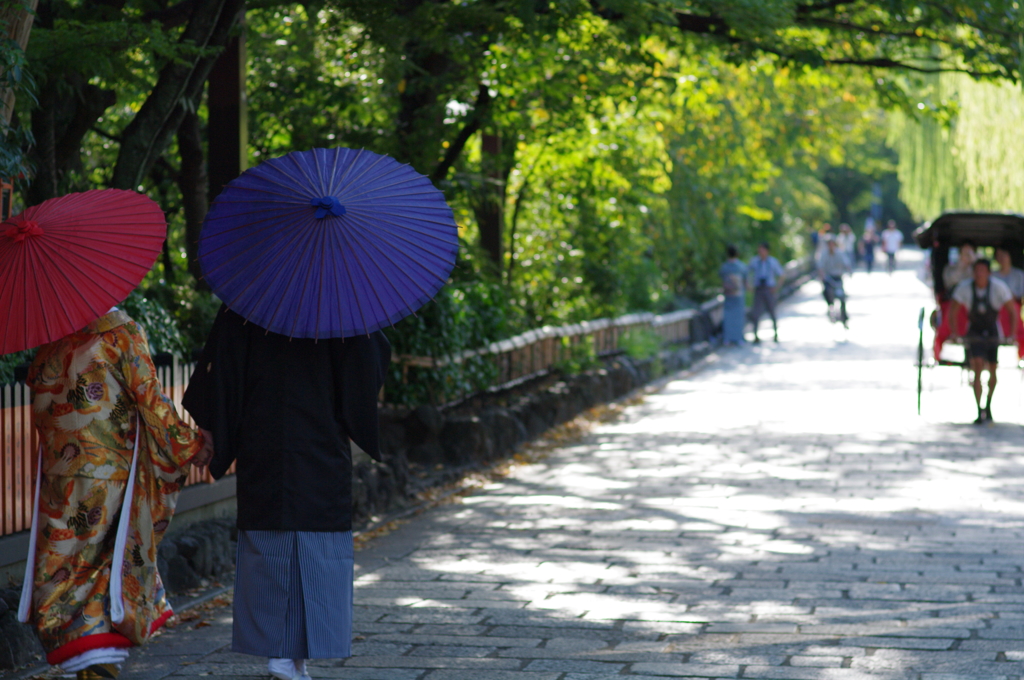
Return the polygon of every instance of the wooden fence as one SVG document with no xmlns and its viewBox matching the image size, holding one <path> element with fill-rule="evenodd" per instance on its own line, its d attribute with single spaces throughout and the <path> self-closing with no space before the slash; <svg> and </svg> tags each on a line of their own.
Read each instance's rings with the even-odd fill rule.
<svg viewBox="0 0 1024 680">
<path fill-rule="evenodd" d="M 391 359 L 407 370 L 411 368 L 433 369 L 451 364 L 460 364 L 474 357 L 481 357 L 494 363 L 497 369 L 497 377 L 494 387 L 505 387 L 546 373 L 559 363 L 571 357 L 575 346 L 590 341 L 597 356 L 608 356 L 619 351 L 621 338 L 630 331 L 647 330 L 659 336 L 663 345 L 699 342 L 709 339 L 722 320 L 722 296 L 697 309 L 684 310 L 664 315 L 649 313 L 630 314 L 613 319 L 601 319 L 555 327 L 547 326 L 473 350 L 467 350 L 449 357 L 435 357 L 396 355 Z"/>
</svg>

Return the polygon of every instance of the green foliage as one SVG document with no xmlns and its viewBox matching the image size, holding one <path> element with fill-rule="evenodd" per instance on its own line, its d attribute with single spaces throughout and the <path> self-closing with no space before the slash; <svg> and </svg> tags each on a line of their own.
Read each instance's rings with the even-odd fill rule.
<svg viewBox="0 0 1024 680">
<path fill-rule="evenodd" d="M 392 345 L 393 357 L 429 357 L 448 360 L 439 368 L 424 368 L 393 363 L 385 383 L 385 398 L 390 403 L 409 406 L 425 403 L 442 404 L 492 385 L 497 375 L 497 368 L 487 357 L 472 356 L 460 362 L 450 360 L 464 350 L 478 348 L 508 335 L 507 319 L 513 314 L 507 309 L 508 301 L 501 286 L 483 281 L 450 284 L 415 315 L 408 317 L 385 331 Z"/>
<path fill-rule="evenodd" d="M 135 290 L 119 306 L 147 332 L 151 354 L 168 353 L 187 360 L 190 355 L 190 350 L 174 319 L 167 309 L 158 302 L 145 297 L 140 291 Z"/>
<path fill-rule="evenodd" d="M 164 282 L 146 288 L 144 296 L 167 311 L 181 339 L 181 352 L 172 352 L 187 360 L 204 345 L 222 301 L 208 291 L 197 290 L 192 284 L 168 284 Z"/>
<path fill-rule="evenodd" d="M 554 369 L 566 375 L 575 375 L 599 366 L 600 362 L 595 351 L 594 339 L 591 335 L 580 338 L 562 337 L 561 341 L 563 358 L 556 362 Z"/>
<path fill-rule="evenodd" d="M 661 337 L 655 332 L 648 328 L 634 328 L 623 334 L 619 339 L 619 349 L 623 350 L 631 359 L 646 359 L 658 354 L 662 344 Z"/>
<path fill-rule="evenodd" d="M 0 385 L 11 383 L 15 381 L 15 369 L 28 364 L 33 360 L 36 350 L 32 349 L 3 355 L 0 355 Z"/>
</svg>

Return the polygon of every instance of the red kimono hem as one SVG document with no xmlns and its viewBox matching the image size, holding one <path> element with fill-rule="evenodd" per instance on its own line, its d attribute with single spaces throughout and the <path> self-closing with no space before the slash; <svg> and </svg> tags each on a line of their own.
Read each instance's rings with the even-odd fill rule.
<svg viewBox="0 0 1024 680">
<path fill-rule="evenodd" d="M 48 653 L 45 660 L 51 665 L 58 665 L 67 660 L 90 650 L 104 648 L 129 648 L 135 646 L 128 638 L 116 632 L 110 632 L 84 636 L 68 643 Z M 161 616 L 152 623 L 150 630 L 151 635 L 161 628 L 174 613 L 169 607 Z"/>
<path fill-rule="evenodd" d="M 48 653 L 45 660 L 51 665 L 58 665 L 67 660 L 90 650 L 109 647 L 118 648 L 128 648 L 133 646 L 132 641 L 119 633 L 114 632 L 89 635 L 74 640 Z"/>
<path fill-rule="evenodd" d="M 150 635 L 154 634 L 159 629 L 175 614 L 169 606 L 164 613 L 152 623 L 150 630 Z"/>
</svg>

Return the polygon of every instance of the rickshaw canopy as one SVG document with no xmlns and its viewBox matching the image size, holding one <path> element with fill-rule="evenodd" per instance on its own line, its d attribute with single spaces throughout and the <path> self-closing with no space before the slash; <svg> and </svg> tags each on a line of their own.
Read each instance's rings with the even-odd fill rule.
<svg viewBox="0 0 1024 680">
<path fill-rule="evenodd" d="M 1024 250 L 1024 216 L 1016 214 L 956 212 L 944 214 L 932 222 L 916 230 L 913 235 L 915 241 L 921 248 L 932 248 L 937 246 L 958 247 L 965 241 L 970 241 L 979 246 L 1008 246 L 1010 250 Z"/>
<path fill-rule="evenodd" d="M 938 299 L 945 300 L 948 296 L 941 275 L 949 261 L 949 249 L 958 247 L 968 240 L 978 247 L 1002 247 L 1008 250 L 1014 266 L 1024 268 L 1024 215 L 1009 213 L 987 213 L 953 212 L 945 214 L 916 230 L 913 235 L 914 241 L 922 248 L 931 250 L 931 269 L 935 274 L 933 283 Z"/>
</svg>

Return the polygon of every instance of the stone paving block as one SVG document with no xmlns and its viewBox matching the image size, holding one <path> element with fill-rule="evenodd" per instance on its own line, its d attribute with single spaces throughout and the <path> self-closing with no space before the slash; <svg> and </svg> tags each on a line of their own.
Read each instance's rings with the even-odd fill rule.
<svg viewBox="0 0 1024 680">
<path fill-rule="evenodd" d="M 427 623 L 474 624 L 480 623 L 486 617 L 482 614 L 474 614 L 475 610 L 424 608 L 397 608 L 382 617 L 381 623 Z"/>
<path fill-rule="evenodd" d="M 902 672 L 880 673 L 869 673 L 855 669 L 841 668 L 783 667 L 755 666 L 747 666 L 744 670 L 743 677 L 760 680 L 907 680 L 907 675 Z"/>
<path fill-rule="evenodd" d="M 964 674 L 946 673 L 921 673 L 921 680 L 1009 680 L 1009 676 L 1001 674 L 975 673 Z"/>
<path fill-rule="evenodd" d="M 694 635 L 700 633 L 705 627 L 703 623 L 668 622 L 650 621 L 640 622 L 638 621 L 627 621 L 622 624 L 621 629 L 624 633 L 639 635 L 655 634 L 658 635 Z"/>
<path fill-rule="evenodd" d="M 410 608 L 421 608 L 430 607 L 460 609 L 485 609 L 489 610 L 500 609 L 521 609 L 527 606 L 528 602 L 509 601 L 486 599 L 475 600 L 463 599 L 449 599 L 427 598 L 410 604 Z"/>
<path fill-rule="evenodd" d="M 927 638 L 884 637 L 840 637 L 840 645 L 871 648 L 890 649 L 949 650 L 953 644 L 954 639 Z"/>
<path fill-rule="evenodd" d="M 353 643 L 352 648 L 352 656 L 400 656 L 412 649 L 412 645 L 389 644 L 373 641 L 374 642 Z"/>
<path fill-rule="evenodd" d="M 466 636 L 478 636 L 488 634 L 492 627 L 480 625 L 436 624 L 423 624 L 415 627 L 416 635 Z M 399 630 L 380 631 L 387 632 L 403 633 L 408 632 L 408 625 L 404 628 Z"/>
<path fill-rule="evenodd" d="M 313 678 L 338 678 L 344 680 L 416 680 L 423 675 L 423 671 L 419 669 L 411 669 L 355 668 L 351 667 L 341 668 L 322 668 L 308 667 L 308 673 Z M 267 680 L 268 675 L 265 671 L 260 677 L 261 680 Z"/>
<path fill-rule="evenodd" d="M 119 677 L 129 680 L 158 680 L 183 671 L 202 657 L 194 656 L 179 656 L 163 655 L 146 657 L 139 653 L 132 655 Z"/>
<path fill-rule="evenodd" d="M 526 671 L 547 672 L 568 672 L 609 674 L 620 673 L 626 668 L 626 664 L 617 662 L 603 662 L 563 658 L 561 659 L 539 659 L 531 660 L 525 668 Z"/>
<path fill-rule="evenodd" d="M 838 656 L 807 655 L 795 655 L 788 658 L 788 665 L 797 667 L 842 668 L 848 657 Z"/>
<path fill-rule="evenodd" d="M 738 678 L 739 670 L 739 665 L 728 665 L 685 663 L 681 664 L 659 663 L 635 663 L 629 668 L 633 673 L 646 674 L 659 676 L 706 678 Z"/>
<path fill-rule="evenodd" d="M 775 649 L 758 653 L 756 649 L 741 648 L 731 651 L 718 649 L 710 650 L 704 650 L 691 653 L 687 663 L 715 665 L 780 665 L 786 660 L 787 655 L 783 650 Z"/>
<path fill-rule="evenodd" d="M 707 627 L 706 632 L 711 633 L 794 633 L 798 632 L 798 626 L 795 624 L 781 623 L 768 623 L 754 622 L 752 623 L 712 623 Z"/>
<path fill-rule="evenodd" d="M 985 639 L 995 639 L 1018 640 L 1024 639 L 1024 626 L 1019 625 L 1013 626 L 1007 626 L 993 625 L 993 628 L 982 628 L 977 631 L 978 637 Z"/>
<path fill-rule="evenodd" d="M 555 629 L 566 628 L 582 628 L 596 630 L 606 630 L 614 627 L 614 624 L 606 621 L 593 621 L 575 617 L 564 617 L 553 614 L 544 614 L 536 611 L 514 610 L 490 610 L 480 617 L 482 623 L 489 625 L 532 626 Z"/>
<path fill-rule="evenodd" d="M 459 658 L 451 657 L 446 658 L 414 657 L 405 656 L 401 657 L 385 656 L 381 657 L 352 657 L 344 661 L 344 668 L 417 668 L 421 669 L 444 668 L 468 670 L 473 670 L 478 673 L 489 673 L 493 670 L 511 670 L 519 668 L 520 664 L 516 659 L 483 658 L 463 657 Z"/>
<path fill-rule="evenodd" d="M 436 657 L 440 658 L 459 657 L 470 657 L 481 658 L 490 656 L 498 650 L 494 647 L 488 647 L 423 645 L 416 645 L 407 656 L 410 657 Z"/>
<path fill-rule="evenodd" d="M 399 644 L 418 645 L 464 646 L 499 647 L 537 647 L 541 642 L 541 638 L 525 638 L 509 637 L 436 635 L 420 634 L 418 630 L 416 633 L 394 634 L 384 634 L 373 637 L 374 642 L 387 642 Z"/>
<path fill-rule="evenodd" d="M 195 677 L 204 675 L 225 676 L 253 676 L 266 677 L 267 673 L 267 661 L 262 661 L 242 664 L 238 663 L 198 663 L 186 666 L 175 672 L 174 675 Z"/>
<path fill-rule="evenodd" d="M 665 676 L 638 675 L 634 673 L 630 673 L 626 676 L 621 674 L 585 673 L 566 673 L 560 680 L 620 680 L 624 677 L 627 677 L 631 680 L 664 680 Z"/>
<path fill-rule="evenodd" d="M 952 651 L 935 651 L 878 649 L 871 655 L 854 659 L 851 667 L 867 671 L 911 669 L 934 672 L 962 672 L 979 671 L 996 662 L 996 654 L 989 652 L 973 652 L 960 650 Z M 1003 667 L 1002 672 L 1010 673 L 1012 664 Z"/>
<path fill-rule="evenodd" d="M 506 671 L 502 670 L 489 670 L 486 676 L 481 676 L 478 671 L 455 670 L 446 669 L 430 671 L 423 680 L 559 680 L 562 674 L 557 672 Z"/>
<path fill-rule="evenodd" d="M 936 623 L 935 627 L 930 627 L 926 625 L 916 625 L 912 627 L 896 622 L 879 622 L 868 624 L 840 624 L 800 626 L 800 632 L 807 634 L 859 636 L 910 637 L 929 638 L 971 638 L 971 630 L 964 628 L 953 628 L 943 627 L 937 618 Z"/>
</svg>

